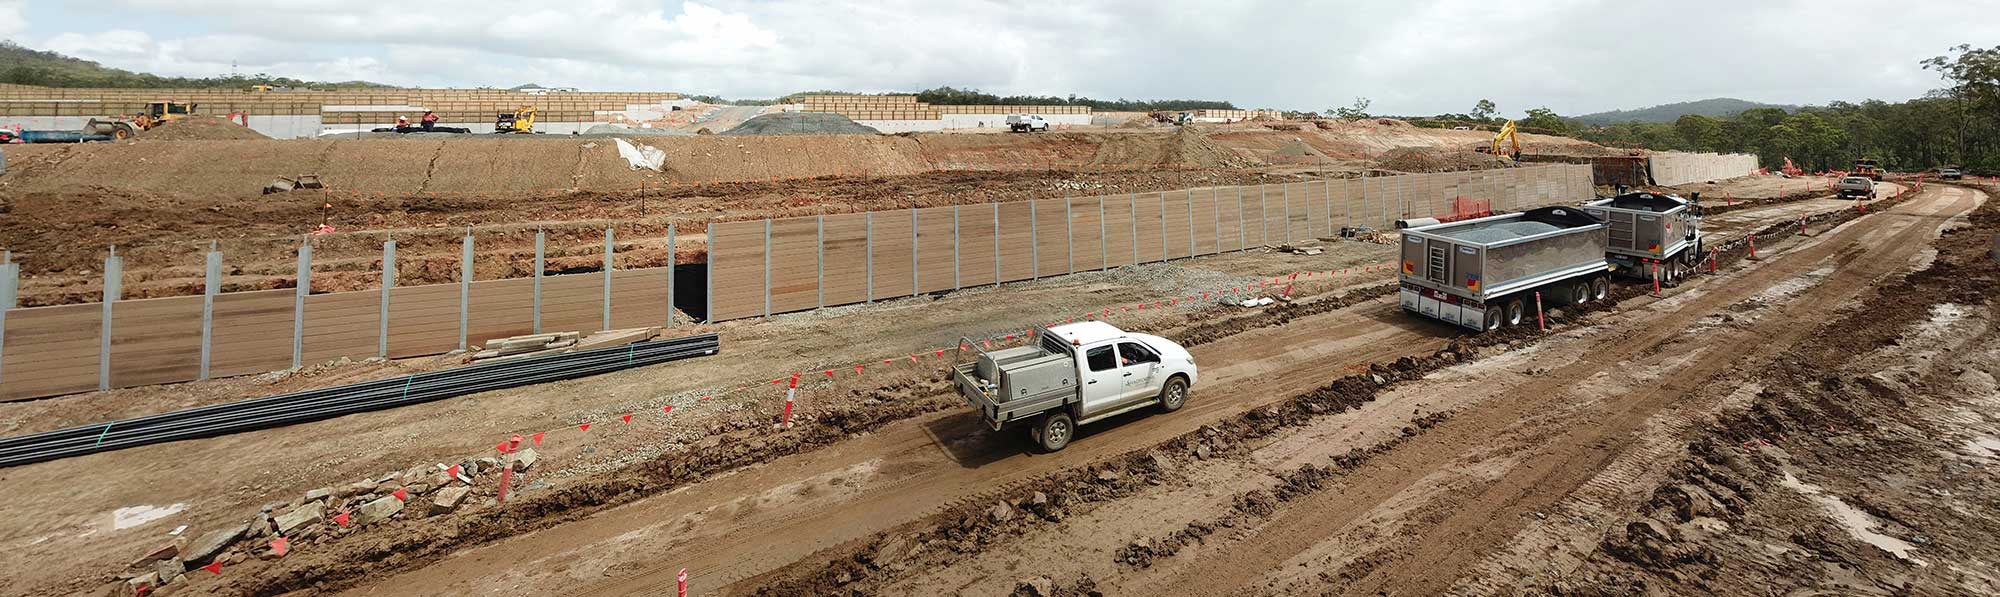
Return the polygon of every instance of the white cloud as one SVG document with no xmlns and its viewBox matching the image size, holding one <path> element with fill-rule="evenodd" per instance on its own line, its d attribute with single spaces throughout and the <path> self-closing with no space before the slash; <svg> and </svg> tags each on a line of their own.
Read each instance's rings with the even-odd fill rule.
<svg viewBox="0 0 2000 597">
<path fill-rule="evenodd" d="M 657 0 L 433 0 L 421 3 L 342 0 L 73 0 L 61 9 L 80 15 L 122 13 L 121 30 L 86 29 L 50 35 L 43 46 L 125 68 L 188 76 L 225 74 L 233 60 L 241 72 L 429 86 L 508 86 L 528 82 L 599 89 L 653 89 L 760 98 L 813 88 L 880 92 L 949 85 L 1005 94 L 1078 94 L 1104 98 L 1214 98 L 1249 106 L 1322 109 L 1370 96 L 1377 112 L 1417 114 L 1467 111 L 1476 99 L 1491 98 L 1508 114 L 1543 105 L 1568 114 L 1719 96 L 1792 103 L 1914 97 L 1940 83 L 1915 63 L 1958 43 L 2000 40 L 2000 22 L 1966 17 L 2000 12 L 2000 0 L 1885 7 L 1859 0 L 1645 3 L 1580 0 L 1502 4 L 1477 1 L 1330 3 L 1245 0 L 1231 3 L 1130 0 L 1016 2 L 917 0 L 832 3 L 809 0 L 701 0 L 676 4 Z M 0 17 L 20 9 L 20 0 L 0 0 Z"/>
</svg>

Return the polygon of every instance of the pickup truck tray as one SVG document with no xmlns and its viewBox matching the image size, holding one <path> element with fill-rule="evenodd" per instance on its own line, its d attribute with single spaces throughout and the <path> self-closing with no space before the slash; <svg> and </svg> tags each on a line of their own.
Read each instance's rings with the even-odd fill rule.
<svg viewBox="0 0 2000 597">
<path fill-rule="evenodd" d="M 1065 406 L 1076 395 L 1073 387 L 1059 389 L 1010 401 L 997 400 L 980 382 L 975 372 L 978 363 L 961 363 L 953 367 L 953 378 L 958 390 L 981 415 L 989 428 L 999 431 L 1009 424 L 1029 419 L 1048 411 Z"/>
</svg>

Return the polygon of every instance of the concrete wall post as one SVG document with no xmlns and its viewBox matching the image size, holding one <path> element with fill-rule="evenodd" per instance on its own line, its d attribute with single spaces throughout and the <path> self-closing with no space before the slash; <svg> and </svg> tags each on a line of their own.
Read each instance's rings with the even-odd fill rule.
<svg viewBox="0 0 2000 597">
<path fill-rule="evenodd" d="M 1029 202 L 1030 207 L 1031 249 L 1031 279 L 1039 280 L 1039 245 L 1037 203 L 1031 195 Z"/>
<path fill-rule="evenodd" d="M 1137 244 L 1136 227 L 1137 214 L 1136 209 L 1136 193 L 1128 193 L 1128 209 L 1129 221 L 1131 226 L 1130 235 L 1130 244 L 1132 255 L 1132 264 L 1136 265 L 1140 263 Z"/>
<path fill-rule="evenodd" d="M 1193 197 L 1193 191 L 1188 189 L 1187 193 L 1186 202 L 1188 209 L 1188 233 L 1189 254 L 1190 258 L 1196 256 L 1197 252 L 1196 248 L 1195 223 Z"/>
<path fill-rule="evenodd" d="M 994 286 L 1000 286 L 1003 277 L 1001 263 L 1001 246 L 1000 239 L 1002 231 L 1000 225 L 1000 218 L 998 210 L 998 203 L 990 203 L 992 220 L 993 240 Z"/>
<path fill-rule="evenodd" d="M 864 216 L 865 230 L 865 252 L 866 290 L 864 302 L 868 304 L 873 304 L 873 267 L 874 263 L 873 242 L 873 212 L 866 212 Z"/>
<path fill-rule="evenodd" d="M 18 264 L 11 261 L 11 251 L 0 251 L 0 384 L 4 384 L 5 365 L 4 358 L 5 326 L 7 311 L 17 307 L 18 287 Z"/>
<path fill-rule="evenodd" d="M 532 333 L 540 334 L 542 330 L 543 282 L 545 264 L 545 247 L 546 239 L 545 232 L 538 228 L 535 238 L 535 252 L 533 264 L 532 311 Z"/>
<path fill-rule="evenodd" d="M 114 244 L 104 263 L 103 295 L 101 305 L 101 317 L 99 367 L 99 391 L 110 389 L 111 361 L 111 354 L 113 327 L 114 305 L 122 297 L 122 257 L 118 256 Z"/>
<path fill-rule="evenodd" d="M 1064 196 L 1065 204 L 1066 256 L 1066 268 L 1065 275 L 1076 271 L 1074 265 L 1074 239 L 1073 228 L 1072 199 L 1066 191 Z"/>
<path fill-rule="evenodd" d="M 961 276 L 961 254 L 960 217 L 960 205 L 952 205 L 953 268 L 954 290 L 962 289 Z"/>
<path fill-rule="evenodd" d="M 677 297 L 676 290 L 676 275 L 677 271 L 676 250 L 676 232 L 674 223 L 669 223 L 667 231 L 666 261 L 667 265 L 667 283 L 668 307 L 665 326 L 671 327 L 675 324 L 674 315 L 677 310 L 675 303 Z"/>
<path fill-rule="evenodd" d="M 1266 197 L 1267 192 L 1265 183 L 1259 182 L 1259 196 L 1261 233 L 1260 244 L 1269 244 L 1270 238 L 1268 232 L 1268 209 Z"/>
<path fill-rule="evenodd" d="M 294 312 L 292 336 L 292 368 L 297 369 L 303 366 L 303 332 L 305 303 L 311 292 L 311 258 L 312 248 L 309 237 L 302 237 L 298 255 L 294 302 Z"/>
<path fill-rule="evenodd" d="M 816 254 L 817 272 L 816 283 L 817 299 L 816 308 L 825 308 L 824 289 L 825 276 L 824 257 L 825 240 L 824 231 L 824 214 L 816 217 Z"/>
<path fill-rule="evenodd" d="M 606 330 L 611 329 L 612 311 L 612 292 L 615 250 L 615 232 L 613 227 L 607 226 L 604 233 L 604 248 L 602 274 L 602 301 L 600 330 Z"/>
<path fill-rule="evenodd" d="M 378 315 L 378 356 L 384 358 L 389 357 L 389 325 L 391 297 L 396 282 L 397 272 L 396 242 L 392 239 L 384 242 L 383 247 L 381 292 Z M 205 320 L 204 329 L 207 327 Z"/>
<path fill-rule="evenodd" d="M 764 259 L 763 268 L 763 291 L 764 296 L 763 315 L 768 318 L 772 313 L 771 308 L 771 290 L 770 286 L 771 274 L 771 236 L 772 220 L 764 219 L 763 252 Z"/>
<path fill-rule="evenodd" d="M 919 234 L 918 217 L 916 208 L 910 208 L 911 237 L 911 264 L 912 286 L 912 296 L 920 295 L 919 268 Z"/>
<path fill-rule="evenodd" d="M 205 268 L 200 353 L 196 380 L 209 380 L 212 359 L 213 335 L 214 301 L 220 290 L 222 281 L 221 277 L 222 255 L 215 244 L 212 240 L 211 246 L 205 257 Z M 0 307 L 6 306 L 6 301 L 0 301 Z"/>
<path fill-rule="evenodd" d="M 469 228 L 467 234 L 463 237 L 461 249 L 460 288 L 458 350 L 463 351 L 468 348 L 469 325 L 469 308 L 471 284 L 474 274 L 474 239 Z"/>
</svg>

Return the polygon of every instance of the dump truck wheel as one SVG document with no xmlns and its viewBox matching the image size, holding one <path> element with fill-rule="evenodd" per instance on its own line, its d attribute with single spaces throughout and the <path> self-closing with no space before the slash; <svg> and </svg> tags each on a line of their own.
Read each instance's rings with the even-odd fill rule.
<svg viewBox="0 0 2000 597">
<path fill-rule="evenodd" d="M 1062 450 L 1072 438 L 1075 429 L 1073 421 L 1067 413 L 1058 412 L 1047 416 L 1036 426 L 1034 435 L 1037 443 L 1044 452 L 1052 453 Z"/>
<path fill-rule="evenodd" d="M 1590 300 L 1590 284 L 1587 282 L 1577 282 L 1569 286 L 1568 299 L 1571 304 L 1580 305 L 1586 303 Z"/>
<path fill-rule="evenodd" d="M 1502 308 L 1491 308 L 1485 311 L 1483 326 L 1484 331 L 1491 331 L 1499 329 L 1502 323 Z"/>
<path fill-rule="evenodd" d="M 1507 300 L 1506 307 L 1506 325 L 1512 327 L 1520 324 L 1524 318 L 1524 307 L 1523 303 L 1519 298 Z"/>
<path fill-rule="evenodd" d="M 1602 276 L 1598 276 L 1591 279 L 1589 283 L 1591 289 L 1590 293 L 1592 301 L 1601 301 L 1607 298 L 1609 285 L 1608 278 Z"/>
<path fill-rule="evenodd" d="M 1162 411 L 1171 412 L 1178 410 L 1184 406 L 1188 393 L 1188 385 L 1185 378 L 1177 375 L 1168 381 L 1160 396 Z"/>
</svg>

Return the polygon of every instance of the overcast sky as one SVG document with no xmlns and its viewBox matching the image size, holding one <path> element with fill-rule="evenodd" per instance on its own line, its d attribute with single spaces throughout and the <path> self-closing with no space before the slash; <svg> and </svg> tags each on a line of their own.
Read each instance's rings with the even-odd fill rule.
<svg viewBox="0 0 2000 597">
<path fill-rule="evenodd" d="M 1185 98 L 1230 100 L 1243 107 L 1322 110 L 1368 96 L 1376 113 L 1423 115 L 1469 111 L 1476 100 L 1489 97 L 1507 115 L 1540 105 L 1568 115 L 1722 96 L 1776 103 L 1910 99 L 1942 84 L 1917 63 L 1961 43 L 2000 46 L 2000 0 L 1965 0 L 1905 3 L 1837 0 L 1753 1 L 1470 0 L 1365 2 L 1106 0 L 1020 3 L 970 0 L 878 0 L 848 3 L 813 1 L 515 0 L 0 0 L 0 37 L 130 70 L 187 77 L 263 73 L 315 80 L 360 80 L 423 87 L 506 87 L 529 82 L 594 90 L 659 90 L 761 99 L 803 90 L 910 91 L 947 84 L 1003 94 L 1081 95 L 1097 98 Z"/>
</svg>

